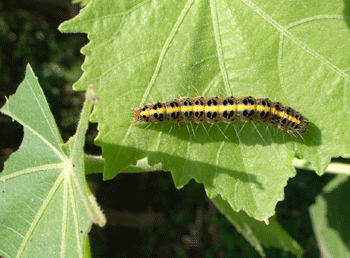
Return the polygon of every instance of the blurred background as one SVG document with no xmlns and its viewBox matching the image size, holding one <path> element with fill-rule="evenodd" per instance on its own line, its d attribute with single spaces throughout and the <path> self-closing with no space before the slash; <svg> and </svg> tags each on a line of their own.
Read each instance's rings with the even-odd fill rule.
<svg viewBox="0 0 350 258">
<path fill-rule="evenodd" d="M 87 176 L 90 186 L 107 217 L 107 224 L 103 229 L 93 225 L 90 235 L 90 240 L 93 257 L 259 257 L 254 249 L 217 210 L 205 194 L 203 186 L 193 181 L 180 190 L 175 189 L 169 172 L 159 172 L 134 174 L 120 174 L 112 180 L 103 182 L 100 174 Z M 27 63 L 31 65 L 43 89 L 64 141 L 68 140 L 75 132 L 83 100 L 83 92 L 73 92 L 72 87 L 73 83 L 78 80 L 82 73 L 81 66 L 85 58 L 79 51 L 88 41 L 85 34 L 61 34 L 57 29 L 60 23 L 77 15 L 81 6 L 68 0 L 18 0 L 6 1 L 0 0 L 0 107 L 4 104 L 5 98 L 14 93 L 24 77 Z M 276 211 L 278 220 L 293 238 L 306 250 L 305 257 L 318 257 L 319 253 L 316 240 L 311 225 L 308 208 L 315 201 L 315 197 L 333 176 L 327 175 L 319 178 L 314 172 L 298 171 L 297 177 L 290 179 L 285 191 L 285 200 L 279 203 Z M 5 160 L 20 146 L 23 135 L 23 128 L 8 117 L 0 114 L 0 167 L 2 171 Z M 86 152 L 90 154 L 101 155 L 101 149 L 92 142 L 98 133 L 96 124 L 91 124 L 86 139 Z M 267 257 L 294 257 L 290 253 L 274 248 L 265 249 Z"/>
</svg>

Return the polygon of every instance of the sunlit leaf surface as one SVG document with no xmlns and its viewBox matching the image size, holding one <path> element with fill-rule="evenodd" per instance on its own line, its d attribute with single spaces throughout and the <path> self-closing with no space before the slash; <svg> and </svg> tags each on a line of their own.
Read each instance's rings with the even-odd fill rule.
<svg viewBox="0 0 350 258">
<path fill-rule="evenodd" d="M 235 0 L 217 1 L 213 0 L 163 1 L 114 1 L 102 0 L 92 2 L 76 17 L 60 26 L 63 32 L 86 32 L 91 42 L 82 51 L 87 57 L 83 66 L 84 74 L 74 87 L 81 90 L 91 83 L 95 84 L 100 102 L 94 112 L 94 120 L 98 121 L 100 133 L 96 142 L 103 147 L 103 156 L 106 162 L 104 177 L 109 180 L 126 167 L 147 156 L 151 166 L 162 162 L 162 169 L 171 171 L 177 187 L 182 187 L 192 178 L 204 184 L 208 196 L 212 198 L 219 194 L 228 202 L 235 211 L 243 210 L 260 221 L 273 215 L 276 203 L 283 199 L 283 190 L 289 178 L 296 174 L 291 162 L 294 156 L 308 158 L 321 175 L 332 156 L 349 156 L 350 138 L 349 70 L 350 58 L 349 8 L 340 0 L 321 2 L 312 0 L 299 2 L 290 0 L 265 1 L 261 0 Z M 238 122 L 232 125 L 186 125 L 180 128 L 169 124 L 142 126 L 131 126 L 132 107 L 183 96 L 195 97 L 200 95 L 224 97 L 228 95 L 262 97 L 288 105 L 303 113 L 311 122 L 307 132 L 303 136 L 291 135 L 263 124 Z"/>
</svg>

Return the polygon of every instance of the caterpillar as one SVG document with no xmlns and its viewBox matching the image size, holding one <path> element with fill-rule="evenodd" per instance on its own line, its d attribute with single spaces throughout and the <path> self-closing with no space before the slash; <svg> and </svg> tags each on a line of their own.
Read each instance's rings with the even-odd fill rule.
<svg viewBox="0 0 350 258">
<path fill-rule="evenodd" d="M 284 106 L 279 102 L 273 102 L 266 98 L 254 98 L 251 96 L 247 96 L 240 98 L 230 96 L 225 98 L 215 97 L 206 98 L 202 97 L 191 98 L 185 97 L 180 99 L 176 98 L 165 102 L 158 102 L 146 105 L 143 108 L 137 107 L 132 108 L 134 119 L 132 122 L 135 125 L 142 122 L 149 123 L 159 123 L 166 122 L 182 124 L 191 122 L 193 121 L 198 124 L 206 122 L 211 123 L 216 123 L 223 122 L 231 124 L 237 121 L 241 121 L 245 122 L 254 121 L 265 123 L 273 127 L 276 127 L 291 134 L 297 133 L 302 135 L 306 131 L 309 123 L 308 119 L 299 112 L 288 106 Z"/>
</svg>

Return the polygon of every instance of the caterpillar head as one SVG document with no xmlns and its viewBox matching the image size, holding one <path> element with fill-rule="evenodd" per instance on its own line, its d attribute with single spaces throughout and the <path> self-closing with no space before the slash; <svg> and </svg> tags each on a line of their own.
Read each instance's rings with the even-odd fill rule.
<svg viewBox="0 0 350 258">
<path fill-rule="evenodd" d="M 300 123 L 298 128 L 297 131 L 300 134 L 306 133 L 304 132 L 306 131 L 309 124 L 309 120 L 305 117 L 303 117 L 301 123 Z"/>
<path fill-rule="evenodd" d="M 133 112 L 134 121 L 133 119 L 132 124 L 136 125 L 137 124 L 142 122 L 142 119 L 140 114 L 141 112 L 141 108 L 137 107 L 133 107 L 135 108 L 132 108 Z"/>
</svg>

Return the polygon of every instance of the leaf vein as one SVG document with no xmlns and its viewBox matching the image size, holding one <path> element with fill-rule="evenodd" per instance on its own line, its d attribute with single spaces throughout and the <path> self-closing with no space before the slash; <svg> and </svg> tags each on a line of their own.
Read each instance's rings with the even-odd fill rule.
<svg viewBox="0 0 350 258">
<path fill-rule="evenodd" d="M 38 224 L 40 219 L 42 216 L 44 212 L 50 203 L 52 199 L 52 198 L 62 182 L 64 178 L 64 173 L 60 173 L 60 174 L 52 187 L 45 200 L 39 209 L 24 238 L 21 244 L 17 254 L 16 257 L 21 257 L 29 241 L 31 236 Z"/>
<path fill-rule="evenodd" d="M 29 88 L 33 95 L 37 103 L 37 106 L 40 108 L 42 115 L 44 118 L 48 127 L 49 127 L 52 134 L 55 138 L 56 139 L 56 143 L 58 144 L 62 143 L 57 132 L 56 126 L 50 122 L 50 119 L 45 112 L 45 110 L 49 110 L 48 106 L 47 106 L 43 109 L 43 107 L 38 99 L 38 95 L 34 93 L 34 88 L 36 88 L 37 87 L 32 87 L 30 84 L 28 77 L 26 75 L 25 79 Z M 46 103 L 44 98 L 44 103 L 47 105 L 47 102 Z M 52 116 L 51 117 L 52 119 Z"/>
<path fill-rule="evenodd" d="M 83 257 L 83 253 L 81 240 L 79 236 L 79 221 L 78 217 L 77 210 L 76 202 L 73 201 L 77 198 L 76 197 L 74 194 L 72 181 L 70 178 L 69 183 L 70 201 L 72 208 L 73 215 L 74 221 L 75 230 L 77 243 L 79 257 Z"/>
<path fill-rule="evenodd" d="M 141 106 L 145 103 L 146 99 L 150 92 L 152 87 L 153 87 L 156 79 L 158 75 L 162 64 L 165 58 L 166 53 L 174 37 L 190 8 L 194 1 L 195 0 L 189 0 L 186 4 L 181 13 L 179 17 L 173 27 L 168 37 L 165 42 L 163 47 L 160 53 L 157 64 L 151 79 L 146 89 L 143 97 L 141 102 L 139 106 Z"/>
<path fill-rule="evenodd" d="M 223 77 L 224 84 L 226 89 L 226 93 L 232 94 L 231 91 L 228 79 L 227 71 L 226 70 L 225 63 L 223 55 L 223 51 L 222 46 L 220 34 L 219 25 L 217 14 L 216 5 L 216 0 L 211 0 L 210 3 L 211 11 L 211 15 L 213 24 L 214 36 L 216 42 L 217 54 L 219 64 L 221 73 Z"/>
<path fill-rule="evenodd" d="M 28 168 L 22 170 L 6 175 L 1 176 L 0 178 L 0 182 L 4 182 L 9 179 L 22 175 L 45 170 L 49 170 L 61 168 L 64 168 L 65 164 L 66 163 L 58 163 L 54 164 L 51 164 L 39 166 Z"/>
<path fill-rule="evenodd" d="M 21 124 L 39 138 L 49 147 L 59 156 L 62 161 L 66 161 L 66 157 L 62 154 L 60 150 L 56 149 L 49 141 L 38 132 L 36 131 L 27 124 L 20 119 L 18 117 L 11 113 L 9 109 L 6 110 L 2 109 L 1 111 L 5 114 L 9 116 Z"/>
<path fill-rule="evenodd" d="M 346 80 L 350 80 L 350 75 L 347 74 L 338 67 L 326 59 L 314 50 L 312 49 L 306 44 L 296 37 L 290 32 L 288 31 L 288 27 L 284 27 L 275 20 L 251 1 L 249 0 L 240 0 L 244 3 L 263 18 L 264 19 L 273 26 L 282 34 L 287 37 L 297 45 L 322 63 L 328 67 L 333 71 L 342 77 L 348 79 Z"/>
<path fill-rule="evenodd" d="M 67 240 L 67 235 L 68 223 L 67 225 L 68 217 L 68 199 L 67 201 L 68 195 L 68 189 L 67 183 L 68 185 L 67 179 L 67 175 L 66 173 L 64 180 L 63 188 L 62 209 L 62 230 L 61 235 L 62 233 L 61 240 L 61 245 L 60 256 L 62 257 L 66 256 L 65 255 Z"/>
</svg>

